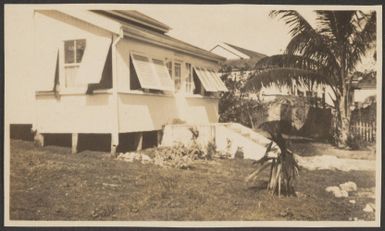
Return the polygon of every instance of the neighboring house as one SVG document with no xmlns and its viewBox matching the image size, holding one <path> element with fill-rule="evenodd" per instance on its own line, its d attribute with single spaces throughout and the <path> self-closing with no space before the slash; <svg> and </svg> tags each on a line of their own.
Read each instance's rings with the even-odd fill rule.
<svg viewBox="0 0 385 231">
<path fill-rule="evenodd" d="M 368 106 L 370 103 L 370 98 L 375 98 L 377 94 L 376 83 L 376 73 L 373 72 L 368 75 L 364 76 L 361 75 L 357 73 L 353 74 L 352 81 L 351 94 L 351 98 L 352 108 L 359 108 Z"/>
<path fill-rule="evenodd" d="M 72 134 L 73 149 L 75 153 L 79 134 L 106 134 L 111 136 L 111 151 L 115 152 L 118 145 L 124 141 L 125 134 L 131 134 L 139 147 L 148 135 L 157 137 L 165 124 L 175 121 L 183 121 L 193 124 L 203 124 L 216 123 L 218 119 L 218 108 L 219 92 L 227 90 L 217 72 L 225 58 L 166 35 L 170 28 L 166 25 L 134 10 L 35 10 L 32 17 L 34 29 L 31 37 L 20 35 L 26 38 L 34 38 L 34 55 L 26 54 L 33 58 L 29 62 L 30 73 L 27 78 L 24 74 L 8 76 L 14 83 L 18 81 L 20 85 L 27 84 L 22 87 L 35 92 L 32 101 L 27 94 L 24 100 L 32 104 L 27 114 L 17 121 L 9 120 L 11 124 L 23 123 L 31 124 L 36 133 L 36 139 L 44 143 L 44 134 Z M 17 95 L 9 95 L 9 102 L 15 102 Z M 8 113 L 18 114 L 15 104 Z M 8 90 L 15 92 L 17 84 L 13 88 Z"/>
<path fill-rule="evenodd" d="M 226 62 L 224 63 L 226 66 L 231 68 L 231 73 L 230 77 L 234 79 L 244 78 L 248 78 L 252 72 L 254 66 L 258 61 L 267 56 L 263 54 L 237 46 L 227 43 L 222 43 L 213 47 L 210 51 L 214 53 L 222 56 L 227 58 Z M 279 96 L 291 95 L 303 97 L 302 96 L 318 98 L 319 101 L 325 101 L 326 104 L 333 105 L 333 101 L 331 99 L 332 91 L 329 87 L 325 86 L 315 86 L 311 92 L 309 89 L 310 88 L 303 84 L 294 84 L 290 87 L 280 86 L 274 84 L 268 87 L 264 87 L 258 92 L 253 94 L 249 94 L 250 97 L 258 98 L 263 101 L 269 102 L 274 100 Z"/>
</svg>

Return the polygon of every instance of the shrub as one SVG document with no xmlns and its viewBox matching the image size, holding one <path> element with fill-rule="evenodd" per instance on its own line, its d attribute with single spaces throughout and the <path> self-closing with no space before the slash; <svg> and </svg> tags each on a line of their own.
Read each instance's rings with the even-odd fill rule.
<svg viewBox="0 0 385 231">
<path fill-rule="evenodd" d="M 206 159 L 210 160 L 213 159 L 213 158 L 216 154 L 216 145 L 214 141 L 209 141 L 211 142 L 208 142 L 207 146 Z"/>
<path fill-rule="evenodd" d="M 359 150 L 364 148 L 368 145 L 367 144 L 366 142 L 362 140 L 361 136 L 358 134 L 350 134 L 347 139 L 347 143 L 348 147 L 349 147 L 353 150 Z"/>
</svg>

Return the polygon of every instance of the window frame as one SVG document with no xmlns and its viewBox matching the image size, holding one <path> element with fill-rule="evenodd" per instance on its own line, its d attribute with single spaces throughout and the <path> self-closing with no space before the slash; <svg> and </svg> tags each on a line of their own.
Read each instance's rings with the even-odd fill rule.
<svg viewBox="0 0 385 231">
<path fill-rule="evenodd" d="M 194 66 L 191 63 L 185 62 L 186 76 L 185 74 L 186 78 L 184 80 L 184 90 L 187 95 L 194 95 L 195 86 L 194 79 L 194 74 L 193 70 Z"/>
<path fill-rule="evenodd" d="M 73 68 L 77 68 L 78 72 L 83 61 L 84 55 L 86 51 L 87 45 L 87 39 L 83 38 L 78 38 L 76 39 L 69 39 L 63 40 L 61 48 L 62 49 L 62 53 L 61 58 L 62 56 L 62 68 L 60 68 L 60 76 L 62 76 L 62 78 L 60 78 L 64 81 L 60 81 L 65 84 L 63 84 L 65 89 L 69 89 L 84 88 L 88 86 L 84 85 L 79 86 L 73 85 L 68 85 L 68 82 L 66 74 L 66 69 Z M 66 62 L 66 42 L 72 42 L 73 44 L 73 62 L 69 63 Z M 77 50 L 76 46 L 78 41 L 84 41 L 84 50 L 79 62 L 77 62 Z M 77 78 L 78 73 L 76 73 L 74 78 Z"/>
<path fill-rule="evenodd" d="M 182 89 L 182 68 L 183 62 L 177 61 L 173 61 L 173 74 L 172 78 L 174 83 L 174 91 L 176 92 L 180 92 Z M 179 67 L 179 71 L 178 80 L 176 73 L 177 73 L 176 68 L 178 65 Z M 176 87 L 179 86 L 178 88 Z M 177 83 L 178 81 L 178 85 Z"/>
</svg>

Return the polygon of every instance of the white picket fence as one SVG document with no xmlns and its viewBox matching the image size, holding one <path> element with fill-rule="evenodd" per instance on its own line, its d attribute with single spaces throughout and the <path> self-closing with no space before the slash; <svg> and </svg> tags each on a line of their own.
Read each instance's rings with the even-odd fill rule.
<svg viewBox="0 0 385 231">
<path fill-rule="evenodd" d="M 366 122 L 358 121 L 351 124 L 350 131 L 351 132 L 356 136 L 358 135 L 362 141 L 373 142 L 375 142 L 376 136 L 376 123 L 374 122 Z"/>
</svg>

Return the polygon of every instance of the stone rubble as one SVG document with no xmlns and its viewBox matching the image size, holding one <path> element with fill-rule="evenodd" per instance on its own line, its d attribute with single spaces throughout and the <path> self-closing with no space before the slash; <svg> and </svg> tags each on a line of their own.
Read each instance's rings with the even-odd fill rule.
<svg viewBox="0 0 385 231">
<path fill-rule="evenodd" d="M 375 211 L 375 205 L 373 203 L 370 203 L 366 204 L 365 209 L 364 207 L 363 211 L 366 212 L 370 213 Z"/>
</svg>

